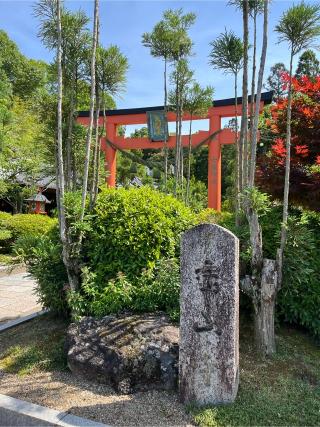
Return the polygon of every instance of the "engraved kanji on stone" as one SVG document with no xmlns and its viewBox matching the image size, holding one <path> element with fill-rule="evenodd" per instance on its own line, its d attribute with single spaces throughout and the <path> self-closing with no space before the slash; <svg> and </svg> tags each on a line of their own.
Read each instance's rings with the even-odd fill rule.
<svg viewBox="0 0 320 427">
<path fill-rule="evenodd" d="M 203 317 L 205 322 L 202 324 L 195 322 L 193 327 L 196 332 L 203 332 L 212 330 L 214 327 L 213 320 L 211 314 L 211 312 L 215 296 L 218 292 L 221 284 L 221 280 L 219 278 L 219 274 L 217 266 L 210 260 L 206 259 L 203 266 L 195 270 L 196 276 L 199 286 L 199 288 L 202 293 L 204 301 L 204 309 L 201 313 Z M 217 331 L 219 335 L 220 331 Z"/>
</svg>

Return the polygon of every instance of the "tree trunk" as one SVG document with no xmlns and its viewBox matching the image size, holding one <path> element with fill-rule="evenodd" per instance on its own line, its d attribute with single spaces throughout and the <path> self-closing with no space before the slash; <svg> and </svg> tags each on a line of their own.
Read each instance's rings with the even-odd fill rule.
<svg viewBox="0 0 320 427">
<path fill-rule="evenodd" d="M 180 161 L 180 170 L 179 174 L 180 178 L 180 187 L 181 197 L 183 194 L 183 189 L 184 169 L 184 150 L 182 144 L 182 124 L 183 110 L 182 101 L 180 98 L 180 102 L 179 121 L 179 141 Z"/>
<path fill-rule="evenodd" d="M 165 192 L 167 192 L 167 186 L 168 166 L 168 150 L 167 139 L 167 135 L 165 135 L 164 146 L 164 182 Z M 165 119 L 167 116 L 167 58 L 165 58 L 164 71 L 164 109 Z"/>
<path fill-rule="evenodd" d="M 95 95 L 95 84 L 96 62 L 96 55 L 98 32 L 98 22 L 99 4 L 99 0 L 95 0 L 94 7 L 94 18 L 93 37 L 93 41 L 91 63 L 91 84 L 90 107 L 90 112 L 89 125 L 87 131 L 86 143 L 85 162 L 84 173 L 83 178 L 82 199 L 81 208 L 80 221 L 83 221 L 84 217 L 86 201 L 88 181 L 88 177 L 90 161 L 90 154 L 92 134 L 93 122 L 94 117 Z"/>
<path fill-rule="evenodd" d="M 90 210 L 92 210 L 94 205 L 96 190 L 98 185 L 97 178 L 98 159 L 100 142 L 99 123 L 100 109 L 99 90 L 97 86 L 96 93 L 96 102 L 95 125 L 95 141 L 93 157 L 93 166 L 92 179 L 90 195 Z"/>
<path fill-rule="evenodd" d="M 255 107 L 255 113 L 253 123 L 252 136 L 251 145 L 250 168 L 249 178 L 248 185 L 250 188 L 254 187 L 255 180 L 256 158 L 257 141 L 258 133 L 258 125 L 260 110 L 260 105 L 262 88 L 264 71 L 265 67 L 267 49 L 268 37 L 268 0 L 264 0 L 264 16 L 263 35 L 263 39 L 258 78 L 257 91 Z"/>
<path fill-rule="evenodd" d="M 106 111 L 105 96 L 103 99 L 103 122 L 100 137 L 99 135 L 99 140 L 97 158 L 96 177 L 96 181 L 97 185 L 96 185 L 94 197 L 94 201 L 93 205 L 95 205 L 98 193 L 99 184 L 100 170 L 100 158 L 101 146 L 100 141 L 104 134 L 106 134 Z M 105 93 L 105 89 L 103 87 L 103 93 Z"/>
<path fill-rule="evenodd" d="M 177 102 L 176 109 L 176 142 L 175 151 L 176 149 L 175 156 L 175 168 L 174 175 L 175 173 L 174 192 L 175 197 L 177 194 L 177 189 L 179 182 L 180 162 L 180 152 L 179 147 L 180 149 L 179 142 L 179 78 L 177 75 L 176 84 L 176 104 Z"/>
<path fill-rule="evenodd" d="M 72 191 L 76 191 L 77 187 L 77 173 L 76 162 L 75 153 L 73 148 L 72 146 L 71 155 L 71 171 L 72 169 L 71 185 Z M 76 68 L 75 79 L 75 102 L 74 111 L 77 111 L 78 103 L 78 71 Z"/>
<path fill-rule="evenodd" d="M 246 178 L 247 163 L 247 159 L 245 153 L 247 153 L 247 144 L 248 122 L 248 60 L 249 38 L 248 18 L 249 12 L 249 7 L 248 0 L 243 0 L 243 45 L 244 49 L 243 66 L 243 74 L 242 97 L 242 115 L 241 126 L 240 139 L 239 146 L 240 144 L 239 157 L 239 182 L 240 191 L 241 193 L 247 181 Z"/>
<path fill-rule="evenodd" d="M 191 113 L 190 117 L 189 134 L 188 153 L 188 161 L 187 178 L 186 191 L 186 195 L 185 199 L 187 206 L 189 203 L 190 183 L 191 171 L 191 161 L 192 141 L 192 118 L 193 120 L 192 113 Z"/>
<path fill-rule="evenodd" d="M 252 270 L 251 278 L 247 280 L 251 286 L 250 292 L 255 311 L 255 337 L 257 349 L 264 355 L 269 355 L 275 352 L 274 323 L 274 316 L 275 300 L 278 288 L 277 271 L 277 264 L 275 260 L 263 259 L 262 233 L 258 215 L 252 206 L 252 201 L 246 198 L 245 203 L 245 209 L 250 231 L 250 240 L 252 252 L 251 262 Z M 268 36 L 268 8 L 269 0 L 264 0 L 264 7 L 263 40 L 258 78 L 256 102 L 251 145 L 250 168 L 249 180 L 248 182 L 249 188 L 253 189 L 255 180 L 256 154 L 258 128 L 258 124 L 263 77 L 265 65 Z"/>
<path fill-rule="evenodd" d="M 57 55 L 58 77 L 58 93 L 57 116 L 57 135 L 56 158 L 56 171 L 57 193 L 57 200 L 59 223 L 60 237 L 62 245 L 62 258 L 67 271 L 70 289 L 73 291 L 77 289 L 79 281 L 78 279 L 76 263 L 72 260 L 68 236 L 68 232 L 65 209 L 64 202 L 65 185 L 64 174 L 63 149 L 62 142 L 62 96 L 63 92 L 62 75 L 62 42 L 61 19 L 61 9 L 60 0 L 57 0 L 56 7 L 57 5 L 57 32 L 58 36 Z"/>
<path fill-rule="evenodd" d="M 239 171 L 240 173 L 239 167 L 240 161 L 239 163 L 240 155 L 240 149 L 238 133 L 238 103 L 237 99 L 238 93 L 237 87 L 238 81 L 237 83 L 238 76 L 236 72 L 234 76 L 235 78 L 234 86 L 235 102 L 235 124 L 236 130 L 235 128 L 236 134 L 235 142 L 236 148 L 236 165 L 235 176 L 236 174 L 235 181 L 235 196 L 236 200 L 235 207 L 235 222 L 236 226 L 240 226 L 240 220 L 239 216 L 240 212 L 240 180 Z"/>
<path fill-rule="evenodd" d="M 62 102 L 63 94 L 62 71 L 62 41 L 61 18 L 61 9 L 60 0 L 57 0 L 57 30 L 58 38 L 57 55 L 58 79 L 57 122 L 57 134 L 56 157 L 56 170 L 57 188 L 59 196 L 59 221 L 60 233 L 62 244 L 66 243 L 66 224 L 64 202 L 64 193 L 65 187 L 63 157 L 62 134 Z"/>
<path fill-rule="evenodd" d="M 66 189 L 69 190 L 71 189 L 72 177 L 72 155 L 73 133 L 74 120 L 75 106 L 75 102 L 74 97 L 75 99 L 74 88 L 74 82 L 73 80 L 71 87 L 71 95 L 69 111 L 68 124 L 67 140 L 66 149 L 66 171 L 65 175 L 66 183 Z"/>
<path fill-rule="evenodd" d="M 283 213 L 281 229 L 281 236 L 280 247 L 278 251 L 278 272 L 279 286 L 281 286 L 282 280 L 283 262 L 284 252 L 286 244 L 287 238 L 288 209 L 289 201 L 290 174 L 291 152 L 291 121 L 292 99 L 292 69 L 293 55 L 293 51 L 291 48 L 290 65 L 289 76 L 290 76 L 288 92 L 287 118 L 286 129 L 286 151 L 285 174 L 284 190 L 283 203 Z"/>
<path fill-rule="evenodd" d="M 266 356 L 272 355 L 276 351 L 274 330 L 275 308 L 275 301 L 277 293 L 277 281 L 276 264 L 275 260 L 265 259 L 264 258 L 261 278 L 260 299 L 255 309 L 254 319 L 256 347 L 260 353 Z"/>
<path fill-rule="evenodd" d="M 255 11 L 254 14 L 253 18 L 254 24 L 253 47 L 252 68 L 252 72 L 251 93 L 250 114 L 250 144 L 252 144 L 253 136 L 253 130 L 254 110 L 255 87 L 256 71 L 256 52 L 257 46 L 256 48 L 257 42 L 257 27 L 256 23 L 257 19 L 257 11 Z M 251 156 L 250 150 L 249 149 L 247 154 L 248 158 L 248 164 L 250 163 L 249 160 L 249 155 Z M 249 174 L 249 168 L 246 173 Z"/>
</svg>

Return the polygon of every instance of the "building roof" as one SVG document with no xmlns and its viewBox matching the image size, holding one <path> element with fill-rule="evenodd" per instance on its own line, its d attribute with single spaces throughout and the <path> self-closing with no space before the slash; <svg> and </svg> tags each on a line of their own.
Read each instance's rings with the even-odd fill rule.
<svg viewBox="0 0 320 427">
<path fill-rule="evenodd" d="M 56 187 L 55 176 L 51 176 L 51 175 L 47 176 L 43 176 L 38 178 L 34 180 L 31 180 L 26 174 L 22 173 L 18 174 L 17 173 L 16 179 L 19 184 L 29 185 L 31 184 L 37 187 L 41 187 L 43 191 L 47 190 L 48 189 L 54 189 L 55 191 Z"/>
<path fill-rule="evenodd" d="M 38 193 L 24 200 L 28 201 L 39 202 L 43 202 L 47 204 L 48 204 L 52 203 L 43 195 L 44 194 Z"/>
<path fill-rule="evenodd" d="M 146 113 L 148 111 L 152 111 L 163 110 L 165 106 L 154 106 L 152 107 L 141 107 L 137 108 L 121 109 L 107 110 L 106 113 L 107 116 L 125 115 Z M 213 101 L 213 107 L 221 107 L 226 106 L 235 105 L 235 98 L 228 98 L 226 99 L 222 99 Z M 263 101 L 265 105 L 272 103 L 273 94 L 273 90 L 268 92 L 261 93 L 261 101 Z M 89 111 L 78 111 L 78 117 L 89 117 Z M 242 105 L 242 97 L 238 97 L 237 100 L 238 105 Z M 251 103 L 251 96 L 248 96 L 248 102 Z M 103 111 L 100 111 L 100 116 L 103 116 Z"/>
</svg>

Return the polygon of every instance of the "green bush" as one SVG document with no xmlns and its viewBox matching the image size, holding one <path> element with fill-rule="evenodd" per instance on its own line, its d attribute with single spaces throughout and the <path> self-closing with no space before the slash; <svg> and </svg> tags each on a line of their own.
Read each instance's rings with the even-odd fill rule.
<svg viewBox="0 0 320 427">
<path fill-rule="evenodd" d="M 155 268 L 148 270 L 144 270 L 139 278 L 136 279 L 134 286 L 123 273 L 118 273 L 115 279 L 109 280 L 103 288 L 96 283 L 96 274 L 91 272 L 86 267 L 83 271 L 82 291 L 69 293 L 69 300 L 70 307 L 76 318 L 82 317 L 80 315 L 88 314 L 100 317 L 125 310 L 130 310 L 136 312 L 146 312 L 165 311 L 176 321 L 179 316 L 179 305 L 180 277 L 179 266 L 176 259 L 162 259 L 156 262 Z"/>
<path fill-rule="evenodd" d="M 288 242 L 285 257 L 283 286 L 279 293 L 278 300 L 278 306 L 280 314 L 286 321 L 299 324 L 305 327 L 315 335 L 320 337 L 320 232 L 320 215 L 313 213 L 303 212 L 301 216 L 293 218 L 289 223 Z"/>
<path fill-rule="evenodd" d="M 29 214 L 17 214 L 10 217 L 9 221 L 5 221 L 6 227 L 11 230 L 14 238 L 42 235 L 46 233 L 58 222 L 54 219 L 45 215 Z"/>
<path fill-rule="evenodd" d="M 157 262 L 155 268 L 151 271 L 144 271 L 139 281 L 139 284 L 136 288 L 132 305 L 132 308 L 136 311 L 145 312 L 164 311 L 169 314 L 173 320 L 179 320 L 179 306 L 180 284 L 180 270 L 178 262 L 176 259 L 162 259 Z"/>
<path fill-rule="evenodd" d="M 69 300 L 72 311 L 79 315 L 85 313 L 99 317 L 113 313 L 117 313 L 126 309 L 131 309 L 131 307 L 133 296 L 133 287 L 126 277 L 123 273 L 118 273 L 116 277 L 108 281 L 103 288 L 95 283 L 96 274 L 91 272 L 86 268 L 83 269 L 82 293 L 78 292 L 76 296 L 74 292 L 70 294 Z"/>
<path fill-rule="evenodd" d="M 9 221 L 12 216 L 11 214 L 3 211 L 0 211 L 0 224 L 3 221 Z"/>
<path fill-rule="evenodd" d="M 10 244 L 12 240 L 12 232 L 7 228 L 6 224 L 9 223 L 9 222 L 12 217 L 12 215 L 6 212 L 4 212 L 0 211 L 0 248 L 1 252 L 5 252 L 5 253 L 9 252 L 10 248 Z"/>
<path fill-rule="evenodd" d="M 11 215 L 4 212 L 0 212 L 0 245 L 5 248 L 5 252 L 10 252 L 12 244 L 19 238 L 26 237 L 45 235 L 57 222 L 56 220 L 44 215 L 28 214 L 21 214 Z"/>
<path fill-rule="evenodd" d="M 189 208 L 174 198 L 147 187 L 143 187 L 139 189 L 106 189 L 101 192 L 98 198 L 94 214 L 91 220 L 91 229 L 86 236 L 84 249 L 86 265 L 96 274 L 95 282 L 103 288 L 110 279 L 114 279 L 120 271 L 124 273 L 130 282 L 134 283 L 137 277 L 141 275 L 143 269 L 152 269 L 156 261 L 164 257 L 169 258 L 178 256 L 180 236 L 182 232 L 194 224 L 196 219 Z"/>
<path fill-rule="evenodd" d="M 165 261 L 161 259 L 179 256 L 180 233 L 195 223 L 195 217 L 189 209 L 171 196 L 167 196 L 149 188 L 140 189 L 106 189 L 99 195 L 96 210 L 87 218 L 82 255 L 82 286 L 79 292 L 69 292 L 67 285 L 67 276 L 62 260 L 62 249 L 59 240 L 57 227 L 53 227 L 46 235 L 34 237 L 30 236 L 19 238 L 14 246 L 16 254 L 27 263 L 28 271 L 38 280 L 37 293 L 42 304 L 58 314 L 68 314 L 70 306 L 76 317 L 86 314 L 100 316 L 126 309 L 141 311 L 166 310 L 173 315 L 178 306 L 179 284 L 179 267 L 172 261 Z"/>
<path fill-rule="evenodd" d="M 62 259 L 62 248 L 58 238 L 57 229 L 53 229 L 45 235 L 41 236 L 27 236 L 19 238 L 14 245 L 14 250 L 18 258 L 25 262 L 29 273 L 36 279 L 37 283 L 36 288 L 36 292 L 39 301 L 43 307 L 49 309 L 56 314 L 66 316 L 69 312 L 67 298 L 68 281 L 66 271 Z"/>
</svg>

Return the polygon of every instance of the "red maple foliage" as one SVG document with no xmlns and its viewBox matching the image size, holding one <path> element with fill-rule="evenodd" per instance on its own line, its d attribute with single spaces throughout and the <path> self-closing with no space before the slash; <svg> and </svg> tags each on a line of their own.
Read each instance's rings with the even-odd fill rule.
<svg viewBox="0 0 320 427">
<path fill-rule="evenodd" d="M 290 202 L 315 210 L 320 211 L 320 76 L 311 80 L 306 76 L 298 79 L 293 78 L 293 91 L 291 133 L 291 161 L 290 184 Z M 257 177 L 257 184 L 274 197 L 281 200 L 283 197 L 284 175 L 286 150 L 285 146 L 287 105 L 287 98 L 281 98 L 270 108 L 271 118 L 266 120 L 264 124 L 268 134 L 272 136 L 272 141 L 271 149 L 258 157 Z M 289 75 L 283 75 L 284 86 L 289 83 Z"/>
</svg>

